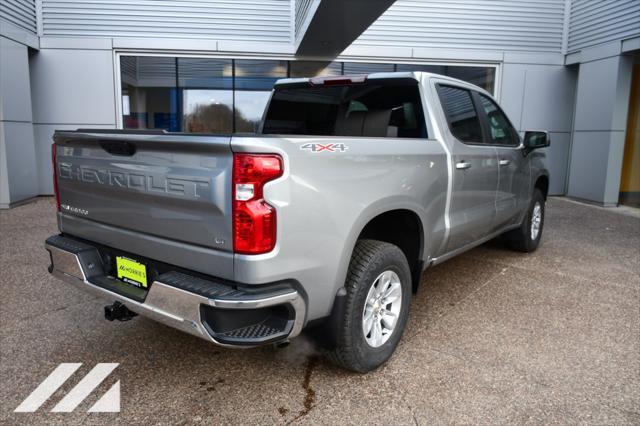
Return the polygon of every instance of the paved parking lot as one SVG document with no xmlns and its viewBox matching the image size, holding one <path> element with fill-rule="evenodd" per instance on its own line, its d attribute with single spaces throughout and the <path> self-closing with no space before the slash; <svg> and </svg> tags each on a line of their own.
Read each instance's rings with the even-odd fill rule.
<svg viewBox="0 0 640 426">
<path fill-rule="evenodd" d="M 542 247 L 534 254 L 523 256 L 492 242 L 425 272 L 421 289 L 414 300 L 409 326 L 393 359 L 381 369 L 365 376 L 344 372 L 323 360 L 305 338 L 296 339 L 287 349 L 227 350 L 140 317 L 126 323 L 113 323 L 103 320 L 104 303 L 52 279 L 47 272 L 48 257 L 42 245 L 45 238 L 56 231 L 53 200 L 46 198 L 0 213 L 0 357 L 0 424 L 19 424 L 45 422 L 72 424 L 225 423 L 330 423 L 428 424 L 439 423 L 555 423 L 640 424 L 640 217 L 558 199 L 549 201 Z M 116 371 L 71 414 L 48 412 L 97 362 L 120 362 Z M 59 363 L 83 362 L 81 369 L 35 413 L 12 412 Z M 119 379 L 121 383 L 122 409 L 120 414 L 87 413 L 87 409 Z"/>
</svg>

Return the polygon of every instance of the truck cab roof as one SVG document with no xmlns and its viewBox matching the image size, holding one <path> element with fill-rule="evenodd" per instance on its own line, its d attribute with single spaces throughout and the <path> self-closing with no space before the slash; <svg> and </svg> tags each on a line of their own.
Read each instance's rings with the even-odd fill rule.
<svg viewBox="0 0 640 426">
<path fill-rule="evenodd" d="M 354 83 L 360 83 L 367 80 L 388 79 L 414 79 L 419 82 L 426 78 L 434 77 L 440 79 L 449 81 L 458 85 L 467 86 L 471 86 L 475 89 L 487 94 L 491 95 L 480 87 L 459 79 L 454 78 L 440 74 L 418 71 L 404 71 L 402 72 L 392 72 L 361 74 L 356 74 L 329 76 L 294 78 L 285 78 L 277 80 L 274 87 L 285 85 L 300 84 L 308 83 L 320 86 L 327 82 L 339 82 L 351 80 Z"/>
</svg>

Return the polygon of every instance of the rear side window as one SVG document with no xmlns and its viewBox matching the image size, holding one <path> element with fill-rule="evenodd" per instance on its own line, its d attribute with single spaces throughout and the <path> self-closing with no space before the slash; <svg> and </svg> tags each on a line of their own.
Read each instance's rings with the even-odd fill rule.
<svg viewBox="0 0 640 426">
<path fill-rule="evenodd" d="M 437 91 L 449 125 L 451 133 L 458 139 L 463 142 L 478 143 L 483 143 L 482 127 L 469 90 L 451 86 L 441 85 L 437 85 Z"/>
<path fill-rule="evenodd" d="M 307 135 L 379 137 L 402 138 L 427 138 L 427 130 L 417 81 L 410 79 L 391 79 L 387 80 L 374 80 L 361 84 L 333 86 L 313 86 L 306 84 L 276 87 L 267 111 L 263 127 L 263 134 L 284 134 Z"/>
</svg>

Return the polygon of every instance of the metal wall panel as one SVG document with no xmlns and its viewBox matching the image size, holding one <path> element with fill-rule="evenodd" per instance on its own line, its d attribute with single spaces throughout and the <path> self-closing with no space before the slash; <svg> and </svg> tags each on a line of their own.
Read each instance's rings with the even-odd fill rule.
<svg viewBox="0 0 640 426">
<path fill-rule="evenodd" d="M 37 32 L 36 7 L 35 0 L 2 0 L 0 3 L 0 17 L 13 24 L 34 34 Z"/>
<path fill-rule="evenodd" d="M 516 51 L 561 52 L 564 17 L 564 0 L 398 0 L 355 41 L 354 45 L 412 47 L 478 49 Z"/>
<path fill-rule="evenodd" d="M 0 208 L 6 208 L 11 204 L 38 195 L 38 172 L 36 168 L 32 115 L 31 94 L 29 78 L 28 50 L 27 46 L 4 37 L 0 37 Z"/>
<path fill-rule="evenodd" d="M 560 65 L 542 65 L 505 63 L 503 69 L 501 105 L 521 134 L 528 130 L 546 130 L 550 133 L 551 147 L 545 148 L 546 156 L 545 163 L 550 172 L 550 183 L 549 194 L 554 195 L 564 194 L 567 180 L 567 167 L 570 155 L 571 133 L 573 126 L 573 116 L 577 71 L 573 68 Z"/>
<path fill-rule="evenodd" d="M 588 0 L 572 0 L 568 41 L 568 54 L 582 49 L 604 43 L 640 36 L 640 0 L 604 0 L 600 1 Z"/>
<path fill-rule="evenodd" d="M 295 33 L 296 37 L 300 34 L 303 25 L 311 8 L 313 0 L 295 0 Z"/>
<path fill-rule="evenodd" d="M 292 5 L 289 0 L 203 0 L 197 1 L 173 0 L 42 0 L 43 26 L 43 36 L 108 37 L 154 37 L 211 39 L 274 42 L 292 42 L 291 10 Z"/>
<path fill-rule="evenodd" d="M 30 82 L 33 101 L 33 124 L 81 124 L 114 125 L 116 119 L 115 110 L 113 54 L 110 50 L 50 49 L 41 49 L 38 53 L 32 56 L 29 61 Z"/>
</svg>

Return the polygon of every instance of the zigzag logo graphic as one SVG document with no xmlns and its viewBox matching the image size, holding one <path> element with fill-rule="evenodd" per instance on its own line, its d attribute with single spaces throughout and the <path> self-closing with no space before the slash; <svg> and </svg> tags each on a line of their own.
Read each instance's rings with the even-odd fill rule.
<svg viewBox="0 0 640 426">
<path fill-rule="evenodd" d="M 78 406 L 84 400 L 118 367 L 119 363 L 98 363 L 92 370 L 77 383 L 51 411 L 62 413 L 74 411 Z M 79 369 L 82 363 L 61 363 L 13 412 L 35 412 Z M 118 380 L 87 412 L 120 412 L 120 381 Z"/>
</svg>

